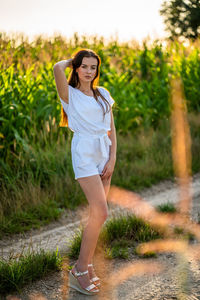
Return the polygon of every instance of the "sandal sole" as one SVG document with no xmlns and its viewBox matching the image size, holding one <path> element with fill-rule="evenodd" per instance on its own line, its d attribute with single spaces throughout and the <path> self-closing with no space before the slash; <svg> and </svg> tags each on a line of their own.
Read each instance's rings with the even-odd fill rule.
<svg viewBox="0 0 200 300">
<path fill-rule="evenodd" d="M 99 291 L 95 292 L 89 292 L 83 289 L 80 285 L 78 281 L 70 271 L 69 273 L 69 282 L 68 286 L 86 295 L 94 296 L 94 295 L 98 294 Z"/>
</svg>

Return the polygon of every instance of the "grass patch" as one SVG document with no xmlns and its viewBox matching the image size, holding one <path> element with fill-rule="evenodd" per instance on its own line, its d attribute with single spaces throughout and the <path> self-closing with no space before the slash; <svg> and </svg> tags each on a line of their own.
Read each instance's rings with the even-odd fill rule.
<svg viewBox="0 0 200 300">
<path fill-rule="evenodd" d="M 185 239 L 189 241 L 194 241 L 195 239 L 195 235 L 189 231 L 188 231 L 183 228 L 179 226 L 175 226 L 174 229 L 174 234 L 179 238 Z"/>
<path fill-rule="evenodd" d="M 169 213 L 173 213 L 177 212 L 177 210 L 174 204 L 169 202 L 165 203 L 162 204 L 157 206 L 156 209 L 158 212 Z"/>
<path fill-rule="evenodd" d="M 48 224 L 49 222 L 57 220 L 60 216 L 63 211 L 63 209 L 57 206 L 59 205 L 54 201 L 47 201 L 49 202 L 40 203 L 39 205 L 28 208 L 26 211 L 21 211 L 9 215 L 9 218 L 4 218 L 2 222 L 0 224 L 0 237 L 2 237 L 3 233 L 6 234 L 23 232 L 33 228 L 38 228 L 43 225 Z"/>
<path fill-rule="evenodd" d="M 200 212 L 198 212 L 197 219 L 197 223 L 200 224 Z"/>
<path fill-rule="evenodd" d="M 80 250 L 81 244 L 83 233 L 83 229 L 84 229 L 82 225 L 81 224 L 74 234 L 71 240 L 71 245 L 70 243 L 68 254 L 67 254 L 69 258 L 78 258 Z"/>
<path fill-rule="evenodd" d="M 119 135 L 117 138 L 118 142 L 118 151 L 117 155 L 116 168 L 113 174 L 113 182 L 117 185 L 132 190 L 138 191 L 144 188 L 149 187 L 164 179 L 173 179 L 173 167 L 171 151 L 171 142 L 170 125 L 167 120 L 164 120 L 157 129 L 149 128 L 139 128 L 133 133 L 127 132 L 126 136 Z"/>
<path fill-rule="evenodd" d="M 7 162 L 0 160 L 0 180 L 1 192 L 0 215 L 0 238 L 5 234 L 9 234 L 23 232 L 32 228 L 37 228 L 59 218 L 65 209 L 76 209 L 79 205 L 87 204 L 87 201 L 78 183 L 74 179 L 74 177 L 71 160 L 70 147 L 72 134 L 67 134 L 63 129 L 63 134 L 59 138 L 57 143 L 45 144 L 43 148 L 39 146 L 43 141 L 38 141 L 36 145 L 29 145 L 25 153 L 19 154 L 19 157 Z M 149 127 L 141 127 L 134 131 L 127 131 L 126 135 L 117 132 L 118 147 L 117 148 L 117 158 L 114 172 L 112 178 L 112 184 L 136 191 L 152 186 L 162 180 L 167 179 L 173 180 L 173 168 L 171 152 L 171 140 L 170 125 L 168 120 L 163 120 L 156 129 Z M 194 173 L 200 170 L 200 153 L 199 149 L 200 141 L 199 120 L 191 114 L 190 119 L 192 142 L 192 169 Z"/>
<path fill-rule="evenodd" d="M 110 258 L 128 258 L 130 254 L 134 252 L 135 247 L 141 242 L 146 242 L 155 239 L 159 238 L 163 235 L 158 229 L 154 228 L 147 223 L 143 220 L 131 214 L 126 214 L 112 217 L 105 222 L 101 230 L 98 242 L 102 243 L 105 253 L 105 257 Z M 77 259 L 80 251 L 81 242 L 82 240 L 83 228 L 79 226 L 79 228 L 72 238 L 70 248 L 68 254 L 69 258 Z"/>
<path fill-rule="evenodd" d="M 120 258 L 127 259 L 129 256 L 129 251 L 127 247 L 123 247 L 115 245 L 116 246 L 112 246 L 112 248 L 106 248 L 105 251 L 105 257 L 111 259 L 116 258 Z"/>
<path fill-rule="evenodd" d="M 62 259 L 57 251 L 51 252 L 45 252 L 44 250 L 40 250 L 40 252 L 36 252 L 28 253 L 21 255 L 17 260 L 11 257 L 8 261 L 0 259 L 0 293 L 3 295 L 9 292 L 16 291 L 21 292 L 21 288 L 27 284 L 43 277 L 48 274 L 52 271 L 57 271 L 61 269 Z"/>
<path fill-rule="evenodd" d="M 142 219 L 132 214 L 127 213 L 126 215 L 120 215 L 116 217 L 115 216 L 110 219 L 106 222 L 105 223 L 102 229 L 100 236 L 104 243 L 111 243 L 116 240 L 123 238 L 124 239 L 131 240 L 137 242 L 143 242 L 158 238 L 159 237 L 159 233 L 152 227 Z"/>
<path fill-rule="evenodd" d="M 140 257 L 141 258 L 153 258 L 157 257 L 157 253 L 154 251 L 149 251 L 142 254 L 139 249 L 139 247 L 137 247 L 134 249 L 134 253 Z"/>
<path fill-rule="evenodd" d="M 0 239 L 6 234 L 11 234 L 23 232 L 33 228 L 38 228 L 43 225 L 47 224 L 58 219 L 65 210 L 74 209 L 80 205 L 87 202 L 82 191 L 78 185 L 74 180 L 72 176 L 72 170 L 70 170 L 70 153 L 66 153 L 66 150 L 60 146 L 56 148 L 52 146 L 51 149 L 37 149 L 30 147 L 31 150 L 20 160 L 15 160 L 15 166 L 7 165 L 0 159 L 0 178 L 1 192 L 0 215 Z"/>
<path fill-rule="evenodd" d="M 199 172 L 200 168 L 200 153 L 199 149 L 200 145 L 200 119 L 199 114 L 194 114 L 190 113 L 188 117 L 189 119 L 190 126 L 190 130 L 192 141 L 191 151 L 192 161 L 192 170 L 193 174 Z"/>
<path fill-rule="evenodd" d="M 155 227 L 153 227 L 142 219 L 135 216 L 135 215 L 127 213 L 126 215 L 120 215 L 112 217 L 105 222 L 100 232 L 99 241 L 103 247 L 105 257 L 109 259 L 119 258 L 124 259 L 128 259 L 130 255 L 135 254 L 142 258 L 148 258 L 157 257 L 156 252 L 151 251 L 141 254 L 139 250 L 140 243 L 147 242 L 151 240 L 158 239 L 163 237 L 163 233 Z M 21 292 L 21 288 L 27 284 L 43 277 L 51 271 L 57 271 L 61 270 L 63 259 L 58 252 L 45 252 L 44 250 L 40 250 L 40 252 L 36 252 L 20 255 L 18 259 L 10 258 L 8 261 L 4 260 L 0 260 L 0 288 L 1 294 L 5 294 L 9 292 L 16 291 Z M 73 259 L 77 259 L 79 255 L 83 233 L 83 225 L 80 225 L 71 240 L 69 250 L 66 256 Z M 175 227 L 174 230 L 175 235 L 182 238 L 186 238 L 191 240 L 195 237 L 191 233 L 185 232 L 183 228 Z M 67 266 L 68 270 L 73 267 Z"/>
</svg>

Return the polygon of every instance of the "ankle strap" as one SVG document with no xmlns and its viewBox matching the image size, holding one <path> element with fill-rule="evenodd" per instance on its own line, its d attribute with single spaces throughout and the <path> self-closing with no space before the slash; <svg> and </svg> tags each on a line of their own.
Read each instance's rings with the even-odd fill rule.
<svg viewBox="0 0 200 300">
<path fill-rule="evenodd" d="M 92 264 L 88 264 L 88 266 L 92 267 L 94 265 Z"/>
<path fill-rule="evenodd" d="M 88 273 L 88 269 L 87 271 L 81 272 L 75 272 L 76 277 L 77 276 L 81 276 L 84 275 Z"/>
</svg>

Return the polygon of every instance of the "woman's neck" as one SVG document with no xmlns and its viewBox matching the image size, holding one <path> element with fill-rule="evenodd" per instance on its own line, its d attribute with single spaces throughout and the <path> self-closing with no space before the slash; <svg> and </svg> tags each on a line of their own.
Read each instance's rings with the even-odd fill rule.
<svg viewBox="0 0 200 300">
<path fill-rule="evenodd" d="M 78 88 L 82 91 L 88 92 L 91 91 L 91 83 L 89 82 L 80 82 L 79 87 Z"/>
</svg>

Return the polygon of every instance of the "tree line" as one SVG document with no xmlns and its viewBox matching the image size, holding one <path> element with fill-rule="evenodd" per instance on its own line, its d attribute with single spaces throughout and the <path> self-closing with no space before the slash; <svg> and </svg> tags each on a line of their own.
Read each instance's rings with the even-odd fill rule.
<svg viewBox="0 0 200 300">
<path fill-rule="evenodd" d="M 175 38 L 183 37 L 187 39 L 195 40 L 199 37 L 200 33 L 200 0 L 171 0 L 163 2 L 160 10 L 160 14 L 164 19 L 165 29 L 169 34 L 168 38 L 172 40 L 177 39 Z"/>
</svg>

